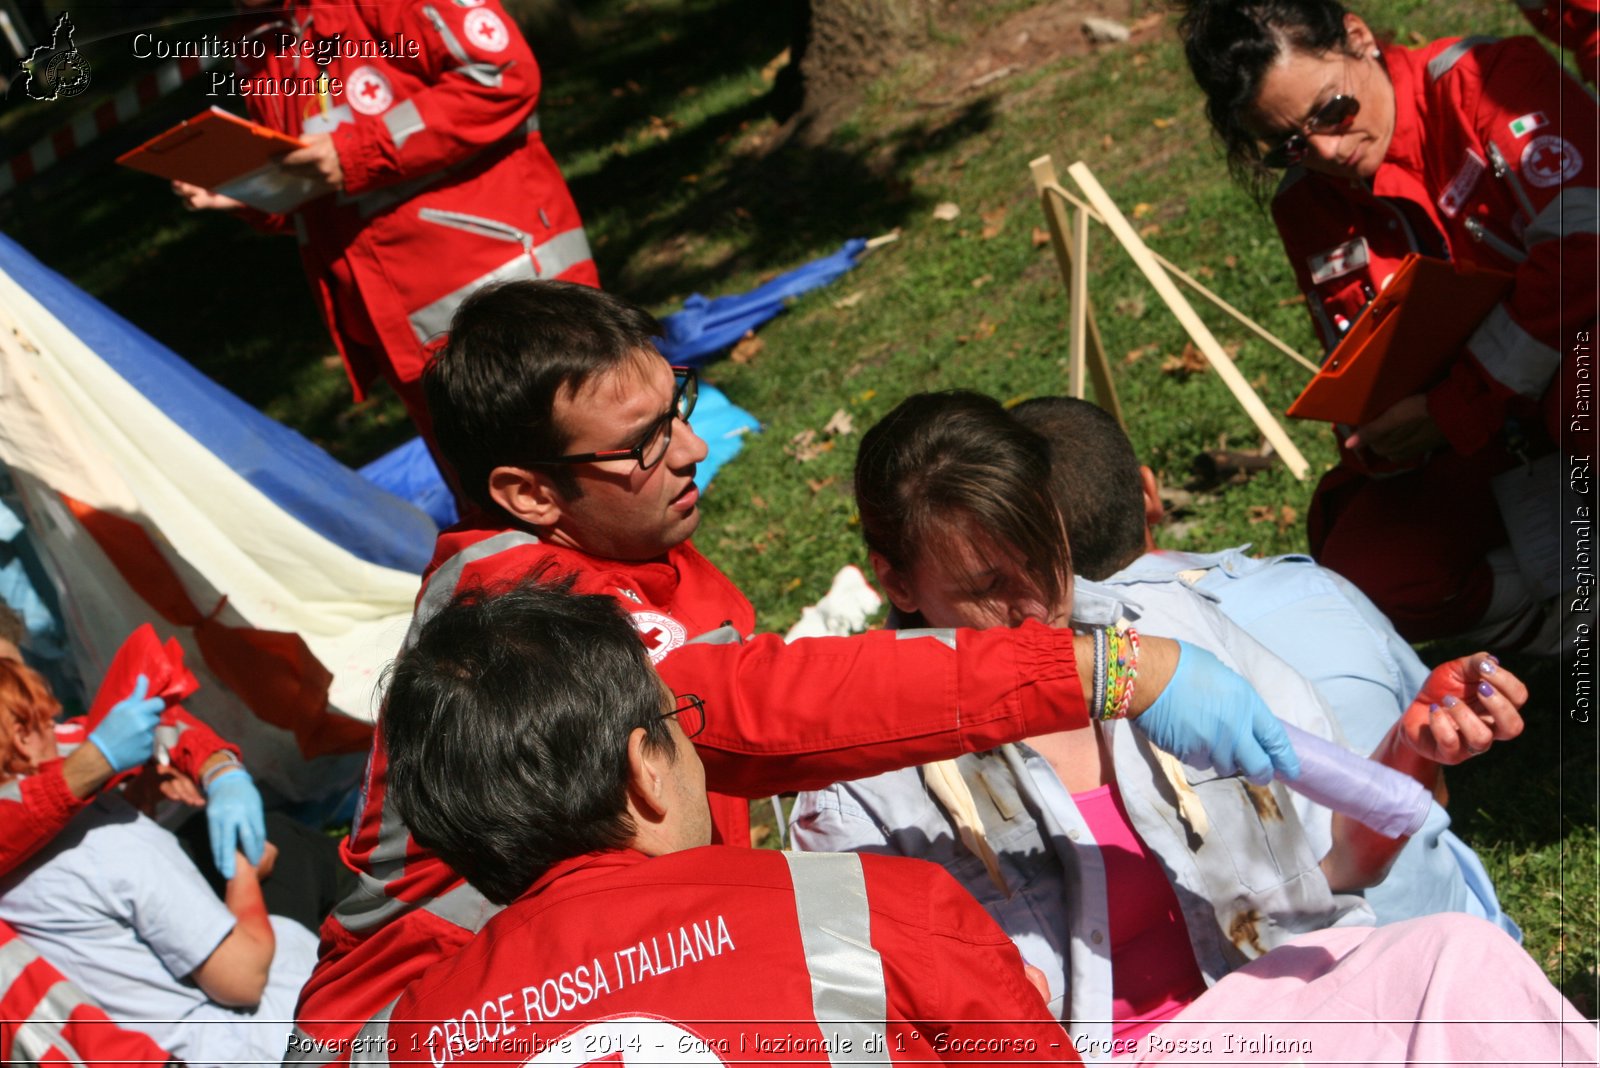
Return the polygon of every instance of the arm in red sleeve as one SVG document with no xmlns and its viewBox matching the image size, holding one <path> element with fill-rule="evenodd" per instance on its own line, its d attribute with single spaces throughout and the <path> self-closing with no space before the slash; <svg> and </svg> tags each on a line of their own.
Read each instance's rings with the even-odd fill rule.
<svg viewBox="0 0 1600 1068">
<path fill-rule="evenodd" d="M 1042 997 L 1026 978 L 1023 961 L 1015 945 L 984 909 L 943 868 L 924 862 L 897 858 L 862 856 L 869 900 L 873 904 L 872 941 L 884 963 L 890 1047 L 910 1060 L 926 1059 L 929 1047 L 937 1060 L 1023 1066 L 1044 1063 L 1078 1063 L 1080 1059 L 1069 1035 L 1051 1015 Z M 908 902 L 919 902 L 926 911 L 913 922 L 899 916 Z"/>
<path fill-rule="evenodd" d="M 348 194 L 357 195 L 388 184 L 436 172 L 470 157 L 483 148 L 513 136 L 534 111 L 540 87 L 540 75 L 534 56 L 515 24 L 496 0 L 486 0 L 474 6 L 424 0 L 405 4 L 395 19 L 396 39 L 419 42 L 422 53 L 414 59 L 398 59 L 395 65 L 413 67 L 429 84 L 378 116 L 362 116 L 332 132 Z M 346 93 L 360 91 L 358 86 L 345 86 Z"/>
<path fill-rule="evenodd" d="M 239 747 L 225 741 L 210 728 L 180 706 L 172 706 L 163 717 L 163 723 L 176 726 L 179 732 L 177 740 L 169 750 L 169 759 L 173 767 L 198 783 L 201 778 L 202 767 L 216 752 L 225 751 L 236 757 L 242 756 Z"/>
<path fill-rule="evenodd" d="M 1085 727 L 1088 721 L 1071 632 L 1030 621 L 1015 629 L 876 632 L 851 637 L 804 639 L 788 644 L 771 634 L 737 644 L 716 644 L 718 632 L 674 650 L 657 667 L 674 691 L 698 693 L 706 703 L 707 728 L 696 740 L 711 790 L 750 797 L 808 789 L 986 749 L 1040 734 Z"/>
<path fill-rule="evenodd" d="M 1563 362 L 1572 363 L 1577 332 L 1591 328 L 1599 311 L 1594 268 L 1600 249 L 1596 203 L 1600 195 L 1600 116 L 1593 96 L 1532 39 L 1515 39 L 1486 50 L 1479 79 L 1460 76 L 1460 108 L 1471 113 L 1478 138 L 1499 149 L 1511 173 L 1505 182 L 1519 184 L 1533 212 L 1518 208 L 1516 220 L 1485 218 L 1479 221 L 1500 240 L 1519 242 L 1528 256 L 1514 267 L 1515 281 L 1510 295 L 1492 311 L 1467 342 L 1467 354 L 1428 395 L 1428 409 L 1454 449 L 1468 455 L 1485 445 L 1504 423 L 1508 405 L 1519 397 L 1536 402 L 1547 390 Z M 1518 137 L 1510 129 L 1511 120 L 1538 113 L 1550 123 Z M 1503 181 L 1486 174 L 1481 182 Z"/>
<path fill-rule="evenodd" d="M 75 814 L 87 804 L 87 800 L 77 798 L 67 786 L 62 770 L 63 760 L 57 759 L 42 764 L 35 774 L 0 785 L 0 876 L 7 874 L 28 859 L 62 830 Z"/>
</svg>

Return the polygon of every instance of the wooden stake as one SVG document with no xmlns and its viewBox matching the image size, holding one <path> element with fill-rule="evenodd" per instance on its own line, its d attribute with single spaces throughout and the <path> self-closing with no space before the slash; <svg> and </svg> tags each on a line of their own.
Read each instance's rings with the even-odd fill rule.
<svg viewBox="0 0 1600 1068">
<path fill-rule="evenodd" d="M 1126 432 L 1126 425 L 1087 290 L 1086 232 L 1082 234 L 1082 272 L 1075 271 L 1072 247 L 1068 244 L 1069 219 L 1060 195 L 1049 190 L 1061 190 L 1050 155 L 1046 155 L 1031 161 L 1030 169 L 1050 233 L 1052 247 L 1071 304 L 1073 331 L 1078 331 L 1081 316 L 1083 340 L 1081 349 L 1069 348 L 1071 372 L 1068 389 L 1074 397 L 1084 396 L 1083 371 L 1086 364 L 1094 389 L 1096 402 L 1113 416 Z M 1086 229 L 1087 220 L 1080 210 L 1078 224 Z M 1079 273 L 1083 274 L 1081 300 L 1077 285 Z M 1077 343 L 1069 336 L 1069 345 Z"/>
<path fill-rule="evenodd" d="M 1297 479 L 1304 480 L 1309 472 L 1309 465 L 1286 432 L 1252 388 L 1143 242 L 1117 206 L 1083 162 L 1079 161 L 1069 167 L 1069 173 L 1116 238 L 1126 249 L 1142 273 L 1176 317 L 1244 409 Z"/>
</svg>

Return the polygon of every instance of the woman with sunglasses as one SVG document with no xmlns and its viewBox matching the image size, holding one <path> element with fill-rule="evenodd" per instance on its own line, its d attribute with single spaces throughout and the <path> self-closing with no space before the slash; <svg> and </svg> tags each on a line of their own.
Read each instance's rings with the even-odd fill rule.
<svg viewBox="0 0 1600 1068">
<path fill-rule="evenodd" d="M 1534 39 L 1450 38 L 1412 49 L 1380 43 L 1366 22 L 1333 0 L 1193 0 L 1180 25 L 1189 64 L 1207 99 L 1207 113 L 1235 176 L 1261 196 L 1275 170 L 1281 172 L 1271 211 L 1322 341 L 1330 350 L 1411 252 L 1511 273 L 1515 280 L 1507 297 L 1478 326 L 1440 381 L 1357 427 L 1339 427 L 1343 461 L 1318 486 L 1308 521 L 1311 547 L 1318 560 L 1355 581 L 1413 642 L 1467 632 L 1503 648 L 1544 643 L 1560 620 L 1520 572 L 1490 480 L 1550 452 L 1575 410 L 1554 386 L 1564 362 L 1569 384 L 1580 361 L 1592 360 L 1596 306 L 1597 155 L 1595 99 Z"/>
</svg>

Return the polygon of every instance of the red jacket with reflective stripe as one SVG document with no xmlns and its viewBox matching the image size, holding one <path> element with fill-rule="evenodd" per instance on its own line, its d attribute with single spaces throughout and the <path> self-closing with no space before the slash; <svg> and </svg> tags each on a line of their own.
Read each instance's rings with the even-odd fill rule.
<svg viewBox="0 0 1600 1068">
<path fill-rule="evenodd" d="M 498 0 L 385 0 L 356 4 L 303 0 L 290 4 L 283 20 L 254 29 L 266 56 L 241 62 L 242 78 L 315 79 L 322 69 L 315 56 L 337 53 L 324 69 L 340 88 L 324 102 L 315 94 L 246 96 L 253 119 L 290 135 L 331 130 L 344 174 L 344 191 L 306 203 L 292 216 L 305 266 L 359 398 L 386 357 L 401 380 L 414 380 L 422 373 L 428 340 L 445 331 L 454 310 L 470 289 L 489 280 L 536 277 L 599 284 L 576 207 L 537 129 L 534 111 L 540 87 L 540 71 L 528 45 Z M 376 331 L 377 343 L 361 337 L 362 304 Z M 376 42 L 389 48 L 388 56 L 366 54 Z"/>
<path fill-rule="evenodd" d="M 0 1064 L 83 1064 L 93 1068 L 157 1068 L 173 1058 L 145 1034 L 120 1028 L 80 990 L 22 940 L 12 927 L 0 920 L 0 1019 Z"/>
<path fill-rule="evenodd" d="M 1573 362 L 1575 342 L 1592 343 L 1596 316 L 1597 188 L 1600 184 L 1595 99 L 1534 38 L 1442 40 L 1419 49 L 1388 47 L 1382 50 L 1395 95 L 1395 127 L 1391 145 L 1370 186 L 1297 168 L 1287 174 L 1272 203 L 1273 217 L 1323 340 L 1330 348 L 1339 336 L 1339 320 L 1352 321 L 1410 251 L 1421 251 L 1516 274 L 1513 291 L 1476 331 L 1447 377 L 1428 392 L 1428 409 L 1456 452 L 1470 455 L 1489 443 L 1510 413 L 1535 414 L 1562 361 Z M 1552 438 L 1556 437 L 1554 389 L 1543 406 Z M 1495 174 L 1497 156 L 1509 171 L 1503 178 Z"/>
<path fill-rule="evenodd" d="M 396 1061 L 414 1056 L 436 1065 L 517 1063 L 554 1046 L 563 1064 L 828 1062 L 830 1052 L 847 1061 L 1077 1063 L 1072 1043 L 1024 976 L 1021 958 L 1007 937 L 943 868 L 903 858 L 742 850 L 713 846 L 649 858 L 631 850 L 593 854 L 558 864 L 457 956 L 432 969 L 402 994 L 388 1021 L 362 1034 Z"/>
<path fill-rule="evenodd" d="M 807 639 L 786 644 L 776 635 L 753 636 L 754 612 L 737 587 L 687 542 L 657 560 L 633 565 L 548 545 L 519 532 L 464 526 L 442 534 L 417 606 L 423 620 L 463 587 L 510 585 L 549 566 L 551 575 L 576 573 L 578 592 L 608 593 L 629 609 L 669 687 L 704 697 L 708 726 L 694 741 L 706 768 L 719 839 L 734 846 L 749 844 L 747 798 L 826 785 L 1088 723 L 1070 632 L 1032 623 L 1013 630 L 870 633 L 848 638 Z M 387 805 L 381 735 L 375 740 L 356 822 L 342 849 L 361 886 L 324 924 L 320 964 L 302 992 L 298 1015 L 302 1029 L 317 1038 L 355 1030 L 341 1021 L 366 1019 L 427 965 L 457 947 L 495 911 L 436 856 L 413 842 L 398 814 Z"/>
</svg>

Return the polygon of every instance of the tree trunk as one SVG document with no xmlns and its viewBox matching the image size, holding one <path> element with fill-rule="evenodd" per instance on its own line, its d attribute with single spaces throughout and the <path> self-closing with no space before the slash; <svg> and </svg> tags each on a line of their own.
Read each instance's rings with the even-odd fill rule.
<svg viewBox="0 0 1600 1068">
<path fill-rule="evenodd" d="M 800 84 L 799 121 L 814 136 L 825 131 L 840 120 L 857 100 L 864 86 L 896 65 L 905 55 L 927 43 L 934 0 L 795 0 L 799 10 L 791 59 L 792 67 L 798 71 Z"/>
</svg>

